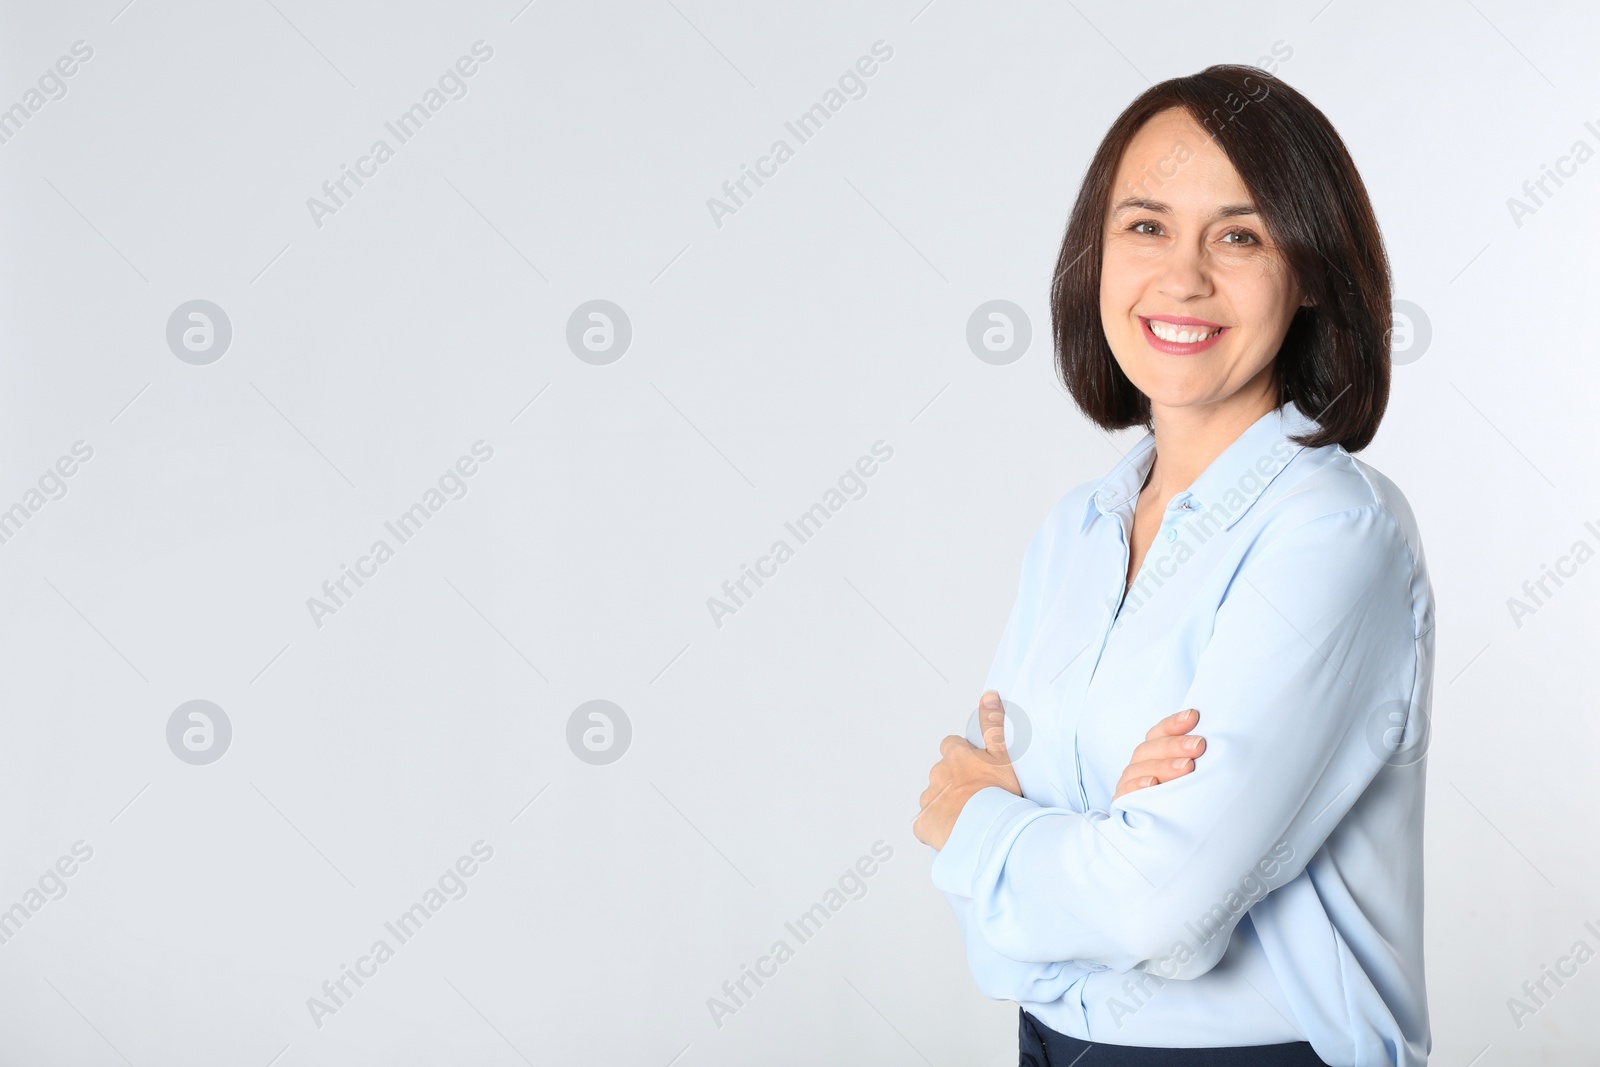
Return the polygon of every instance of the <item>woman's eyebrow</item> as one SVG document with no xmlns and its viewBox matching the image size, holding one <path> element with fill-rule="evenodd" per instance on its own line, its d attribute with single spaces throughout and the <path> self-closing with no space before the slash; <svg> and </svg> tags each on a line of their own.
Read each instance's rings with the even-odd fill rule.
<svg viewBox="0 0 1600 1067">
<path fill-rule="evenodd" d="M 1164 214 L 1172 214 L 1170 206 L 1162 202 L 1139 197 L 1129 197 L 1118 202 L 1113 206 L 1112 215 L 1119 214 L 1126 210 L 1135 209 Z M 1258 214 L 1253 204 L 1232 204 L 1220 207 L 1212 215 L 1213 220 L 1218 219 Z"/>
</svg>

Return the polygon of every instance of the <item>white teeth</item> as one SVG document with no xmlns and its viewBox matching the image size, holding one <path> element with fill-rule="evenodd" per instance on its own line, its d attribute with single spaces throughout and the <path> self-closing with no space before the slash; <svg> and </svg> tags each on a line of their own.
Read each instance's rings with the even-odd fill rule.
<svg viewBox="0 0 1600 1067">
<path fill-rule="evenodd" d="M 1159 338 L 1165 341 L 1179 343 L 1193 343 L 1207 339 L 1220 332 L 1221 328 L 1208 329 L 1199 327 L 1177 327 L 1159 320 L 1151 319 L 1149 323 L 1151 331 Z"/>
</svg>

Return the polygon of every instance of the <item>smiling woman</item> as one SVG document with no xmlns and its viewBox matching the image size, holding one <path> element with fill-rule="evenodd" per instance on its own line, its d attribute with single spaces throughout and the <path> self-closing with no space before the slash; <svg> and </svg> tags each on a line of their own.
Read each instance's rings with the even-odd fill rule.
<svg viewBox="0 0 1600 1067">
<path fill-rule="evenodd" d="M 1256 68 L 1220 66 L 1152 88 L 1120 116 L 1091 163 L 1063 240 L 1052 289 L 1052 325 L 1062 379 L 1087 416 L 1108 430 L 1150 424 L 1153 405 L 1210 403 L 1246 389 L 1253 399 L 1292 400 L 1317 415 L 1320 431 L 1303 443 L 1311 447 L 1337 442 L 1353 453 L 1370 444 L 1387 403 L 1390 379 L 1388 332 L 1392 328 L 1390 275 L 1382 238 L 1359 172 L 1326 117 L 1292 88 Z M 1150 322 L 1222 331 L 1211 360 L 1168 359 L 1208 350 L 1152 343 Z M 1106 375 L 1113 358 L 1122 374 Z"/>
<path fill-rule="evenodd" d="M 1103 431 L 1139 426 L 1147 432 L 1109 473 L 1065 492 L 1026 546 L 1015 603 L 988 676 L 982 737 L 944 738 L 914 829 L 936 851 L 931 877 L 952 904 L 979 990 L 1018 1003 L 1022 1064 L 1070 1064 L 1093 1048 L 1095 1065 L 1311 1065 L 1423 1067 L 1431 1047 L 1422 948 L 1423 755 L 1433 676 L 1433 598 L 1416 521 L 1401 491 L 1353 453 L 1372 441 L 1388 402 L 1391 278 L 1376 221 L 1355 165 L 1327 119 L 1298 92 L 1254 67 L 1219 66 L 1153 86 L 1117 117 L 1092 160 L 1066 230 L 1051 294 L 1059 373 L 1078 407 Z M 1012 755 L 1005 741 L 1006 705 L 1029 708 L 1030 743 Z"/>
</svg>

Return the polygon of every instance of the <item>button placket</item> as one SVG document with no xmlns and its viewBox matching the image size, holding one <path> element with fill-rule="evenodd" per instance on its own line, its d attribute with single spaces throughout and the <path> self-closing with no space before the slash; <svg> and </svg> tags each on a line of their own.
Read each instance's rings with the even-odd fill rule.
<svg viewBox="0 0 1600 1067">
<path fill-rule="evenodd" d="M 1170 524 L 1166 528 L 1165 538 L 1169 542 L 1176 541 L 1178 534 L 1178 521 L 1196 510 L 1191 496 L 1185 496 L 1173 505 L 1167 517 Z"/>
</svg>

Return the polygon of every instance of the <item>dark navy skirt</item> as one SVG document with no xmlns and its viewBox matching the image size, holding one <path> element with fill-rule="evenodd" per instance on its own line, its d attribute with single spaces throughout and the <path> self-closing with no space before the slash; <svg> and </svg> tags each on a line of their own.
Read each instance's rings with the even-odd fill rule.
<svg viewBox="0 0 1600 1067">
<path fill-rule="evenodd" d="M 1329 1067 L 1306 1041 L 1247 1046 L 1187 1048 L 1128 1046 L 1085 1041 L 1056 1032 L 1024 1010 L 1019 1010 L 1019 1067 L 1072 1067 L 1081 1061 L 1081 1067 Z"/>
</svg>

